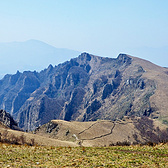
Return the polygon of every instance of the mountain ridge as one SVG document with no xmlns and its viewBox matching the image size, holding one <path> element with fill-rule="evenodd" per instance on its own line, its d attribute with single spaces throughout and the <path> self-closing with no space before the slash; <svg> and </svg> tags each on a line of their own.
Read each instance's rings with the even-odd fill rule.
<svg viewBox="0 0 168 168">
<path fill-rule="evenodd" d="M 96 56 L 87 53 L 83 53 L 77 57 L 54 67 L 50 65 L 45 69 L 39 72 L 26 71 L 22 73 L 18 72 L 14 75 L 6 75 L 0 82 L 0 107 L 11 113 L 19 124 L 19 126 L 25 130 L 33 130 L 39 126 L 44 124 L 53 119 L 61 119 L 69 121 L 73 120 L 80 121 L 94 121 L 98 119 L 105 120 L 113 120 L 121 119 L 125 116 L 145 116 L 158 119 L 162 122 L 167 122 L 167 105 L 166 101 L 168 96 L 166 91 L 168 83 L 166 69 L 155 65 L 148 61 L 124 54 L 120 54 L 117 58 L 112 58 Z"/>
</svg>

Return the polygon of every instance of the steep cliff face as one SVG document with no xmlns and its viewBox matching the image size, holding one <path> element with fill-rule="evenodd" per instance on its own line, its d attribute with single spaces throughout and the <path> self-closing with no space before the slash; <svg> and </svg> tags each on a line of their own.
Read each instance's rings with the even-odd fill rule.
<svg viewBox="0 0 168 168">
<path fill-rule="evenodd" d="M 24 72 L 23 74 L 19 72 L 18 72 L 14 75 L 6 75 L 0 82 L 0 100 L 1 108 L 4 109 L 9 112 L 13 115 L 16 113 L 29 97 L 31 93 L 37 89 L 40 85 L 40 83 L 37 77 L 36 76 L 37 73 L 35 72 Z"/>
<path fill-rule="evenodd" d="M 16 130 L 21 130 L 18 126 L 17 122 L 15 121 L 14 120 L 11 115 L 4 110 L 0 110 L 0 125 L 2 123 L 9 128 Z"/>
<path fill-rule="evenodd" d="M 80 56 L 64 63 L 54 67 L 51 65 L 46 69 L 39 73 L 35 72 L 30 72 L 18 73 L 14 75 L 6 75 L 0 82 L 0 107 L 11 113 L 18 122 L 20 127 L 26 130 L 32 130 L 41 125 L 44 124 L 53 119 L 63 119 L 68 121 L 72 120 L 83 121 L 94 121 L 98 119 L 113 120 L 127 116 L 154 116 L 156 109 L 150 102 L 150 97 L 155 93 L 156 87 L 156 82 L 148 77 L 144 76 L 145 71 L 141 64 L 132 64 L 133 58 L 125 54 L 121 54 L 116 58 L 105 58 L 92 55 L 83 52 Z"/>
</svg>

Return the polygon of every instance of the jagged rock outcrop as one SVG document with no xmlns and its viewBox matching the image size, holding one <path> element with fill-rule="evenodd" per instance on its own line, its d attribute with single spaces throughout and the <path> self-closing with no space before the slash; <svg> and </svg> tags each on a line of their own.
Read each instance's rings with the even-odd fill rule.
<svg viewBox="0 0 168 168">
<path fill-rule="evenodd" d="M 157 118 L 159 113 L 159 108 L 156 104 L 155 100 L 151 102 L 151 98 L 155 94 L 158 84 L 155 78 L 150 78 L 146 70 L 141 63 L 136 63 L 134 58 L 125 54 L 121 54 L 116 58 L 107 58 L 95 56 L 87 53 L 82 53 L 80 56 L 64 63 L 54 67 L 51 65 L 46 69 L 40 72 L 33 72 L 27 71 L 22 73 L 18 72 L 14 75 L 6 75 L 0 82 L 0 107 L 11 113 L 17 121 L 20 127 L 26 130 L 33 130 L 39 126 L 44 124 L 53 119 L 61 119 L 69 121 L 71 120 L 84 121 L 94 121 L 98 119 L 109 120 L 114 120 L 128 116 L 148 116 Z"/>
<path fill-rule="evenodd" d="M 9 128 L 16 130 L 21 130 L 18 126 L 17 122 L 15 121 L 14 120 L 11 115 L 4 110 L 0 110 L 0 122 L 2 123 Z"/>
</svg>

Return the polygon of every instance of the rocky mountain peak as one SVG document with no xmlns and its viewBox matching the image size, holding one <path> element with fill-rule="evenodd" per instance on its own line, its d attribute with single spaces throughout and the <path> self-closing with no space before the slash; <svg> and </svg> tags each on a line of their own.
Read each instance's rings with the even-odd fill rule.
<svg viewBox="0 0 168 168">
<path fill-rule="evenodd" d="M 126 54 L 119 54 L 119 57 L 118 55 L 117 59 L 120 63 L 124 63 L 128 65 L 131 64 L 131 58 Z"/>
<path fill-rule="evenodd" d="M 91 57 L 92 58 L 90 54 L 85 52 L 78 56 L 78 58 L 82 61 L 86 61 L 84 62 L 91 61 Z"/>
<path fill-rule="evenodd" d="M 98 119 L 109 120 L 115 120 L 124 118 L 124 116 L 139 116 L 156 117 L 156 111 L 157 109 L 154 103 L 150 101 L 151 97 L 155 94 L 157 87 L 155 79 L 152 79 L 147 76 L 147 71 L 145 71 L 140 63 L 132 62 L 133 58 L 125 54 L 121 54 L 116 58 L 111 58 L 95 56 L 88 53 L 83 53 L 77 57 L 56 66 L 49 65 L 45 70 L 38 72 L 28 72 L 18 73 L 14 75 L 9 75 L 0 81 L 0 108 L 4 109 L 12 114 L 17 121 L 20 127 L 26 130 L 32 130 L 39 126 L 44 124 L 53 119 L 60 119 L 69 121 L 73 120 L 80 121 L 94 121 Z"/>
</svg>

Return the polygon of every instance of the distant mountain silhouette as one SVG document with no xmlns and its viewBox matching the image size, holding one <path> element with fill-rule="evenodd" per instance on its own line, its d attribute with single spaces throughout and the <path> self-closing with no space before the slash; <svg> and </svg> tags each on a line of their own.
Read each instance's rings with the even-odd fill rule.
<svg viewBox="0 0 168 168">
<path fill-rule="evenodd" d="M 21 42 L 0 43 L 0 78 L 1 78 L 6 74 L 14 74 L 18 70 L 22 72 L 23 71 L 28 70 L 35 71 L 33 70 L 39 71 L 45 68 L 50 64 L 56 65 L 60 63 L 64 62 L 70 59 L 70 58 L 78 56 L 80 52 L 72 50 L 61 48 L 56 48 L 43 42 L 36 40 L 27 40 L 29 41 Z"/>
</svg>

